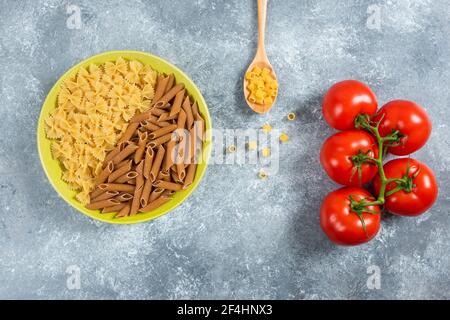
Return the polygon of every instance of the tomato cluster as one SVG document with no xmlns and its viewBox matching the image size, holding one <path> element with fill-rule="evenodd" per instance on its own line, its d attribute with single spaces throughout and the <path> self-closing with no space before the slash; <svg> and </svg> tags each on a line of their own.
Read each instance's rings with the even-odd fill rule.
<svg viewBox="0 0 450 320">
<path fill-rule="evenodd" d="M 430 136 L 432 127 L 430 119 L 425 110 L 414 102 L 403 100 L 391 101 L 378 110 L 377 98 L 371 89 L 363 83 L 353 80 L 346 80 L 333 85 L 326 94 L 323 100 L 323 116 L 330 126 L 340 131 L 327 139 L 321 148 L 320 159 L 323 168 L 331 179 L 344 187 L 328 194 L 323 201 L 320 212 L 321 227 L 330 240 L 339 245 L 358 245 L 369 241 L 374 238 L 379 231 L 381 218 L 381 207 L 394 214 L 404 216 L 417 216 L 428 210 L 434 203 L 438 194 L 438 187 L 434 173 L 429 167 L 417 160 L 410 158 L 398 158 L 383 164 L 384 156 L 388 153 L 399 156 L 410 155 L 424 146 Z"/>
</svg>

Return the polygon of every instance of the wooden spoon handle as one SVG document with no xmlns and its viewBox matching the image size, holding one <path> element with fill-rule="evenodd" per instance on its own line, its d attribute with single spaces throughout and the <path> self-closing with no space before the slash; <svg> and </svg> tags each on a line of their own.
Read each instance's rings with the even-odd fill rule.
<svg viewBox="0 0 450 320">
<path fill-rule="evenodd" d="M 265 60 L 267 60 L 267 57 L 265 47 L 265 29 L 267 10 L 267 4 L 268 0 L 257 0 L 258 2 L 258 42 L 257 55 L 260 59 Z"/>
</svg>

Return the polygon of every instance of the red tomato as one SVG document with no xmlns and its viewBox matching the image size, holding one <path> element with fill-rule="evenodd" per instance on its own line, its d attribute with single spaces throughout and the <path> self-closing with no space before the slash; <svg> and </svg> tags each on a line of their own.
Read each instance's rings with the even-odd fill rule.
<svg viewBox="0 0 450 320">
<path fill-rule="evenodd" d="M 322 111 L 325 119 L 330 126 L 338 130 L 345 130 L 354 128 L 354 121 L 358 114 L 363 114 L 372 115 L 376 113 L 378 104 L 376 96 L 370 88 L 365 84 L 355 80 L 347 80 L 335 84 L 329 89 L 324 98 Z"/>
<path fill-rule="evenodd" d="M 414 102 L 402 100 L 396 100 L 388 103 L 382 107 L 374 118 L 375 121 L 382 119 L 380 125 L 379 130 L 382 137 L 386 136 L 395 130 L 398 130 L 403 136 L 400 141 L 399 145 L 393 147 L 389 147 L 388 151 L 392 154 L 397 155 L 408 155 L 420 149 L 426 142 L 431 134 L 432 126 L 431 121 L 425 110 Z"/>
<path fill-rule="evenodd" d="M 327 139 L 323 144 L 320 155 L 320 160 L 323 167 L 326 172 L 332 180 L 339 184 L 349 186 L 358 186 L 370 182 L 376 174 L 378 170 L 376 165 L 372 163 L 359 163 L 361 182 L 357 171 L 358 162 L 351 158 L 361 152 L 371 157 L 378 158 L 378 149 L 377 144 L 372 135 L 365 131 L 353 129 L 336 133 Z"/>
<path fill-rule="evenodd" d="M 402 178 L 406 175 L 409 162 L 409 169 L 408 176 L 411 180 L 411 190 L 401 190 L 396 192 L 389 196 L 385 197 L 385 208 L 392 213 L 404 216 L 416 216 L 421 214 L 428 210 L 434 203 L 438 194 L 438 185 L 433 171 L 426 165 L 414 159 L 408 158 L 402 158 L 390 161 L 383 166 L 385 173 L 387 179 L 396 178 Z M 379 194 L 381 183 L 380 178 L 378 175 L 374 180 L 374 187 L 376 194 Z M 394 182 L 386 185 L 386 193 L 394 188 L 398 185 Z"/>
<path fill-rule="evenodd" d="M 356 201 L 367 199 L 367 201 L 374 201 L 372 195 L 365 189 L 358 187 L 344 187 L 328 194 L 323 201 L 320 213 L 320 221 L 322 229 L 331 241 L 339 245 L 352 246 L 366 243 L 376 236 L 380 228 L 380 208 L 377 206 L 369 206 L 368 209 L 378 213 L 362 213 L 362 219 L 364 220 L 366 231 L 365 231 L 361 220 L 359 216 L 351 210 L 351 205 L 350 196 Z"/>
</svg>

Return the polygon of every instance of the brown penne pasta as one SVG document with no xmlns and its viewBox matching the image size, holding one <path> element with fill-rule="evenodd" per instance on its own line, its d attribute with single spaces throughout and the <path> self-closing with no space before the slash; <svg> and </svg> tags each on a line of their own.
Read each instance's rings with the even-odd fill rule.
<svg viewBox="0 0 450 320">
<path fill-rule="evenodd" d="M 169 78 L 167 82 L 166 88 L 165 89 L 165 93 L 166 93 L 171 89 L 173 88 L 175 80 L 174 74 L 173 73 L 168 76 L 168 78 Z"/>
<path fill-rule="evenodd" d="M 178 181 L 181 182 L 183 182 L 186 175 L 184 164 L 183 162 L 180 162 L 176 164 L 177 172 Z"/>
<path fill-rule="evenodd" d="M 155 103 L 155 107 L 158 108 L 164 107 L 180 90 L 184 89 L 184 84 L 180 84 L 182 83 L 176 85 L 172 88 L 166 93 Z"/>
<path fill-rule="evenodd" d="M 194 125 L 189 131 L 189 140 L 190 138 L 189 145 L 189 149 L 188 153 L 185 158 L 185 163 L 189 164 L 192 163 L 196 163 L 195 158 L 197 146 L 196 127 L 196 123 L 194 123 Z"/>
<path fill-rule="evenodd" d="M 156 180 L 159 180 L 170 181 L 170 175 L 168 171 L 160 171 L 157 176 Z"/>
<path fill-rule="evenodd" d="M 176 172 L 174 171 L 173 170 L 170 174 L 172 178 L 172 179 L 174 182 L 182 184 L 183 182 L 179 180 L 179 178 Z"/>
<path fill-rule="evenodd" d="M 194 117 L 195 120 L 197 116 L 199 116 L 198 106 L 196 101 L 192 104 L 191 109 L 192 107 L 192 113 Z"/>
<path fill-rule="evenodd" d="M 198 164 L 193 163 L 188 166 L 186 176 L 184 182 L 183 189 L 187 189 L 193 182 L 195 176 L 197 165 Z"/>
<path fill-rule="evenodd" d="M 99 189 L 98 186 L 95 190 L 90 193 L 90 197 L 91 201 L 89 202 L 92 202 L 92 198 L 93 199 L 98 196 L 105 192 L 106 191 Z"/>
<path fill-rule="evenodd" d="M 139 125 L 139 123 L 130 123 L 129 125 L 123 134 L 121 138 L 118 143 L 121 144 L 119 143 L 125 142 L 131 139 L 137 129 Z"/>
<path fill-rule="evenodd" d="M 143 121 L 142 123 L 141 121 L 141 126 L 151 131 L 155 131 L 161 128 L 159 126 L 155 124 L 150 122 L 151 121 Z M 154 121 L 157 122 L 157 120 Z"/>
<path fill-rule="evenodd" d="M 152 202 L 150 202 L 147 206 L 140 209 L 139 208 L 139 212 L 146 212 L 151 211 L 159 207 L 170 200 L 172 198 L 164 196 L 160 196 L 160 197 Z"/>
<path fill-rule="evenodd" d="M 134 144 L 129 144 L 112 159 L 113 164 L 117 164 L 126 158 L 130 155 L 135 152 L 138 147 Z"/>
<path fill-rule="evenodd" d="M 136 177 L 136 189 L 142 188 L 144 183 L 143 168 L 144 163 L 142 160 L 136 167 L 136 171 L 138 174 Z"/>
<path fill-rule="evenodd" d="M 134 157 L 134 161 L 135 163 L 139 163 L 142 159 L 144 155 L 145 150 L 147 141 L 148 139 L 148 133 L 146 132 L 139 132 L 139 138 L 138 147 L 135 152 Z"/>
<path fill-rule="evenodd" d="M 129 193 L 122 193 L 118 195 L 113 199 L 115 199 L 121 202 L 127 202 L 133 199 L 133 195 Z"/>
<path fill-rule="evenodd" d="M 142 193 L 142 188 L 138 190 L 136 190 L 135 195 L 131 203 L 131 205 L 130 210 L 128 214 L 129 216 L 133 216 L 137 214 L 139 210 L 140 206 L 139 202 L 140 198 L 140 194 Z"/>
<path fill-rule="evenodd" d="M 196 133 L 198 138 L 203 142 L 205 138 L 204 136 L 205 134 L 205 123 L 203 119 L 199 114 L 195 119 L 196 129 Z"/>
<path fill-rule="evenodd" d="M 120 210 L 125 206 L 127 205 L 124 203 L 120 203 L 120 204 L 109 207 L 106 207 L 102 209 L 102 213 L 107 213 L 116 212 Z"/>
<path fill-rule="evenodd" d="M 143 189 L 144 182 L 143 171 L 143 161 L 142 161 L 137 165 L 136 169 L 136 173 L 137 171 L 138 175 L 136 178 L 136 184 L 132 202 L 131 203 L 131 208 L 129 214 L 131 216 L 137 214 L 138 210 L 140 207 L 140 201 Z"/>
<path fill-rule="evenodd" d="M 117 143 L 119 144 L 111 151 L 108 154 L 105 158 L 104 161 L 104 163 L 108 164 L 117 154 L 125 148 L 126 144 L 125 142 L 121 143 Z"/>
<path fill-rule="evenodd" d="M 147 205 L 148 201 L 151 191 L 152 187 L 152 183 L 150 179 L 146 179 L 146 181 L 145 181 L 141 195 L 140 202 L 140 207 L 144 207 Z"/>
<path fill-rule="evenodd" d="M 185 176 L 184 161 L 185 163 L 185 155 L 187 144 L 187 136 L 183 133 L 182 140 L 179 142 L 177 147 L 176 154 L 176 158 L 175 162 L 176 170 L 178 178 L 179 181 L 183 181 Z"/>
<path fill-rule="evenodd" d="M 176 94 L 169 116 L 173 116 L 179 113 L 181 109 L 181 107 L 185 93 L 185 89 L 183 89 Z"/>
<path fill-rule="evenodd" d="M 172 124 L 171 122 L 165 121 L 161 121 L 155 120 L 157 121 L 150 120 L 151 123 L 154 124 L 158 125 L 160 127 L 164 127 Z"/>
<path fill-rule="evenodd" d="M 148 202 L 152 202 L 159 198 L 165 190 L 161 188 L 157 188 L 153 190 L 150 195 Z"/>
<path fill-rule="evenodd" d="M 164 193 L 163 191 L 162 196 L 171 197 L 176 193 L 176 191 L 170 190 L 164 190 Z"/>
<path fill-rule="evenodd" d="M 150 110 L 149 110 L 145 112 L 149 114 L 147 119 L 140 122 L 141 126 L 142 126 L 144 122 L 155 121 L 159 120 L 158 119 L 155 115 L 151 114 Z"/>
<path fill-rule="evenodd" d="M 186 113 L 186 123 L 187 129 L 190 129 L 192 127 L 194 120 L 191 107 L 190 101 L 189 97 L 186 97 L 183 103 L 182 107 L 183 109 Z"/>
<path fill-rule="evenodd" d="M 172 132 L 173 131 L 178 127 L 176 126 L 178 125 L 172 124 L 171 125 L 161 128 L 149 134 L 148 137 L 151 140 L 158 138 Z"/>
<path fill-rule="evenodd" d="M 182 190 L 183 185 L 177 183 L 169 182 L 161 180 L 157 180 L 157 181 L 153 183 L 153 186 L 157 188 L 161 188 L 169 190 L 177 191 Z"/>
<path fill-rule="evenodd" d="M 130 139 L 128 142 L 129 145 L 133 145 L 137 147 L 137 145 L 139 141 L 138 137 L 133 137 L 135 138 Z M 132 154 L 135 152 L 130 153 Z"/>
<path fill-rule="evenodd" d="M 107 200 L 102 200 L 97 202 L 93 202 L 87 205 L 86 206 L 87 209 L 93 210 L 100 209 L 113 206 L 120 204 L 120 202 L 114 199 L 105 199 Z"/>
<path fill-rule="evenodd" d="M 185 111 L 183 110 L 181 110 L 178 117 L 177 124 L 178 129 L 184 129 L 185 127 L 187 117 Z"/>
<path fill-rule="evenodd" d="M 174 123 L 167 121 L 158 121 L 158 125 L 161 127 L 165 127 L 170 125 Z"/>
<path fill-rule="evenodd" d="M 183 130 L 177 129 L 177 133 L 179 134 L 181 139 L 177 146 L 176 147 L 176 155 L 175 162 L 178 179 L 179 181 L 183 181 L 185 176 L 185 167 L 184 165 L 186 161 L 185 159 L 188 155 L 185 153 L 189 153 L 189 131 L 188 133 L 186 129 Z"/>
<path fill-rule="evenodd" d="M 172 134 L 172 132 L 171 132 L 164 135 L 149 142 L 148 145 L 150 148 L 154 148 L 167 142 L 171 140 Z"/>
<path fill-rule="evenodd" d="M 151 112 L 153 116 L 157 116 L 158 117 L 157 122 L 159 122 L 159 117 L 165 113 L 167 112 L 162 109 L 157 108 L 153 108 L 153 109 L 149 111 Z"/>
<path fill-rule="evenodd" d="M 158 119 L 157 121 L 160 122 L 164 121 L 167 122 L 172 121 L 178 118 L 178 114 L 177 114 L 170 116 L 170 113 L 168 112 L 164 112 L 166 113 L 161 114 Z"/>
<path fill-rule="evenodd" d="M 170 110 L 172 107 L 171 103 L 168 103 L 163 107 L 158 108 L 166 111 L 165 112 L 164 114 L 167 113 L 168 108 Z M 160 119 L 159 121 L 161 121 Z"/>
<path fill-rule="evenodd" d="M 160 170 L 163 158 L 164 158 L 165 150 L 163 146 L 161 145 L 159 145 L 157 153 L 153 161 L 152 166 L 149 177 L 152 182 L 154 182 L 156 179 L 157 175 Z"/>
<path fill-rule="evenodd" d="M 126 184 L 108 183 L 103 183 L 98 186 L 98 188 L 103 190 L 106 191 L 117 191 L 133 193 L 135 188 L 134 186 Z"/>
<path fill-rule="evenodd" d="M 153 101 L 156 102 L 165 94 L 165 89 L 167 85 L 169 78 L 170 77 L 165 77 L 161 75 L 159 75 L 157 79 L 157 82 L 154 96 Z"/>
<path fill-rule="evenodd" d="M 158 116 L 160 116 L 166 112 L 167 111 L 165 111 L 162 109 L 160 109 L 155 107 L 150 110 L 150 111 L 152 115 L 160 117 Z"/>
<path fill-rule="evenodd" d="M 166 153 L 164 159 L 163 171 L 168 172 L 171 166 L 174 164 L 175 158 L 174 152 L 176 144 L 176 140 L 172 138 L 167 144 L 167 148 Z"/>
<path fill-rule="evenodd" d="M 120 193 L 117 191 L 106 191 L 95 198 L 91 200 L 91 203 L 112 198 L 118 195 Z"/>
<path fill-rule="evenodd" d="M 108 176 L 112 173 L 114 169 L 114 165 L 112 161 L 108 161 L 107 165 L 96 178 L 95 181 L 96 184 L 99 184 L 105 182 L 108 178 Z"/>
<path fill-rule="evenodd" d="M 194 145 L 190 147 L 195 149 L 193 149 L 193 154 L 191 155 L 191 159 L 193 163 L 197 163 L 202 160 L 198 158 L 202 155 L 202 152 L 203 142 L 205 138 L 205 124 L 202 118 L 199 116 L 194 123 L 194 129 L 195 135 L 191 138 L 194 140 L 193 143 Z"/>
<path fill-rule="evenodd" d="M 112 182 L 116 181 L 117 179 L 131 170 L 132 164 L 132 160 L 128 160 L 126 164 L 121 167 L 113 172 L 109 175 L 108 180 L 109 183 Z"/>
<path fill-rule="evenodd" d="M 151 117 L 152 117 L 151 113 L 148 111 L 141 113 L 136 115 L 131 118 L 130 123 L 142 122 L 149 119 Z"/>
<path fill-rule="evenodd" d="M 154 152 L 152 148 L 148 147 L 147 148 L 145 154 L 144 162 L 143 173 L 145 179 L 149 179 L 150 173 L 152 167 L 154 155 Z"/>
<path fill-rule="evenodd" d="M 136 171 L 130 171 L 125 174 L 121 176 L 114 181 L 116 183 L 126 183 L 131 180 L 136 178 L 137 174 L 138 175 Z"/>
<path fill-rule="evenodd" d="M 127 166 L 129 162 L 129 160 L 127 159 L 123 160 L 121 162 L 114 166 L 114 170 L 115 168 L 116 170 L 124 166 Z"/>
<path fill-rule="evenodd" d="M 127 180 L 127 184 L 134 185 L 136 185 L 136 178 L 132 179 L 128 181 Z"/>
<path fill-rule="evenodd" d="M 131 206 L 130 203 L 125 203 L 123 207 L 118 213 L 115 217 L 116 218 L 120 218 L 128 216 L 130 211 Z"/>
</svg>

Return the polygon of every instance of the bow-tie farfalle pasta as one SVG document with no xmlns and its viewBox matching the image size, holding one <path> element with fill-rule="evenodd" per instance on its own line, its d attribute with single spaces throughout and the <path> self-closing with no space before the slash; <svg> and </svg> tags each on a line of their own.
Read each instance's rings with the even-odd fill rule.
<svg viewBox="0 0 450 320">
<path fill-rule="evenodd" d="M 89 193 L 94 189 L 96 176 L 102 171 L 102 164 L 107 153 L 113 149 L 126 129 L 129 121 L 135 114 L 147 110 L 152 102 L 157 74 L 151 67 L 138 61 L 128 61 L 122 58 L 99 65 L 92 64 L 86 68 L 81 68 L 76 75 L 67 79 L 62 85 L 58 95 L 57 106 L 45 120 L 47 137 L 53 140 L 51 149 L 53 157 L 61 162 L 63 169 L 62 180 L 68 183 L 71 189 L 79 191 L 76 197 L 78 201 L 86 205 L 89 201 Z"/>
</svg>

